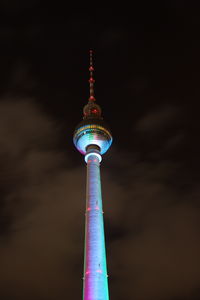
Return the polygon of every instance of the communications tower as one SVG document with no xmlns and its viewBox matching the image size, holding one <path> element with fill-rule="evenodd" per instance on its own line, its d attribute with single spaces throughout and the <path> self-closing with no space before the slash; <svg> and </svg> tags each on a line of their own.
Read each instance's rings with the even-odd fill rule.
<svg viewBox="0 0 200 300">
<path fill-rule="evenodd" d="M 95 103 L 94 90 L 93 65 L 92 52 L 90 50 L 90 64 L 89 68 L 90 76 L 89 80 L 90 94 L 88 102 L 83 109 L 83 120 L 78 125 L 75 130 L 73 138 L 74 144 L 78 151 L 84 155 L 87 166 L 86 202 L 85 231 L 84 265 L 83 286 L 83 300 L 109 300 L 106 258 L 103 217 L 101 189 L 100 168 L 100 163 L 102 159 L 102 155 L 108 150 L 112 142 L 112 137 L 110 132 L 101 115 L 101 107 Z"/>
</svg>

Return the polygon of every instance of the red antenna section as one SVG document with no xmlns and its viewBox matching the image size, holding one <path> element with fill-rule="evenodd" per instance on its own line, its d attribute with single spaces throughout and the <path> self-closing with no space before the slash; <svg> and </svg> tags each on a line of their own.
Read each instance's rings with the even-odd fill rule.
<svg viewBox="0 0 200 300">
<path fill-rule="evenodd" d="M 89 68 L 90 76 L 89 81 L 90 91 L 90 95 L 88 101 L 88 102 L 84 107 L 83 109 L 84 119 L 89 119 L 89 118 L 93 119 L 95 118 L 102 119 L 101 114 L 101 109 L 99 105 L 95 103 L 94 90 L 94 85 L 95 81 L 93 77 L 93 73 L 94 69 L 93 64 L 93 52 L 94 51 L 90 50 L 90 63 Z"/>
<path fill-rule="evenodd" d="M 89 101 L 95 101 L 94 92 L 94 85 L 95 81 L 93 77 L 93 73 L 94 69 L 93 64 L 93 52 L 94 51 L 90 50 L 90 68 L 89 66 L 90 77 L 89 81 L 90 87 L 90 94 Z"/>
</svg>

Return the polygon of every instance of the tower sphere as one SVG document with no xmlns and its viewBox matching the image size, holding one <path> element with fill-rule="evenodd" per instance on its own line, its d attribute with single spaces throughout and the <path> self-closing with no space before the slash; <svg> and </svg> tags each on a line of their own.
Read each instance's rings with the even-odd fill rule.
<svg viewBox="0 0 200 300">
<path fill-rule="evenodd" d="M 109 148 L 111 146 L 112 140 L 112 136 L 108 127 L 104 121 L 100 118 L 96 118 L 90 115 L 91 116 L 86 118 L 81 122 L 79 123 L 74 132 L 73 140 L 74 144 L 78 151 L 82 153 L 84 156 L 87 152 L 87 150 L 90 146 L 94 145 L 94 148 L 99 148 L 99 150 L 100 154 L 104 154 Z"/>
</svg>

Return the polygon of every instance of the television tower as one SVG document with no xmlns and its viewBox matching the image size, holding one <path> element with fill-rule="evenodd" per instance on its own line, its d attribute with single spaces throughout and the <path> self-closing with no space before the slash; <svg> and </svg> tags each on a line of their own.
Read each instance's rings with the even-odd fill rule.
<svg viewBox="0 0 200 300">
<path fill-rule="evenodd" d="M 109 300 L 106 258 L 103 215 L 102 206 L 101 184 L 100 173 L 100 163 L 102 159 L 102 155 L 108 150 L 112 142 L 112 137 L 110 132 L 101 115 L 101 107 L 95 103 L 94 90 L 94 82 L 93 73 L 94 69 L 93 64 L 92 51 L 90 51 L 90 64 L 89 68 L 90 76 L 89 80 L 90 94 L 88 102 L 83 109 L 83 119 L 76 128 L 74 133 L 73 140 L 74 144 L 78 151 L 84 155 L 87 166 L 86 204 L 85 227 L 85 242 L 84 259 L 83 292 L 83 300 Z"/>
</svg>

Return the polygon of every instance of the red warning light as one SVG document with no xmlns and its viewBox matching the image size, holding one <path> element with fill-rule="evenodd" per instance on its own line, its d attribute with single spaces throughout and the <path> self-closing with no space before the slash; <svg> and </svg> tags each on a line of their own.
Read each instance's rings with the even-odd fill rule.
<svg viewBox="0 0 200 300">
<path fill-rule="evenodd" d="M 90 100 L 95 101 L 95 100 L 94 96 L 91 95 L 89 99 Z"/>
<path fill-rule="evenodd" d="M 90 83 L 94 83 L 96 81 L 91 77 L 89 80 Z"/>
</svg>

